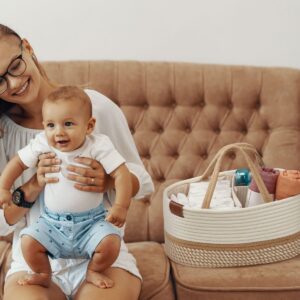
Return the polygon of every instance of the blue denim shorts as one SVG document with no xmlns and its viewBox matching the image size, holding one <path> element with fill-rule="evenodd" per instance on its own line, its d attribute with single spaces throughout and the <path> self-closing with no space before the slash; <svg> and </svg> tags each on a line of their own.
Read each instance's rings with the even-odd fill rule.
<svg viewBox="0 0 300 300">
<path fill-rule="evenodd" d="M 102 204 L 101 205 L 88 211 L 77 213 L 58 213 L 51 211 L 45 207 L 45 211 L 39 218 L 36 223 L 29 226 L 21 231 L 20 236 L 29 235 L 43 245 L 47 250 L 49 255 L 53 258 L 91 258 L 97 246 L 101 241 L 105 237 L 112 234 L 117 235 L 121 238 L 121 233 L 119 229 L 105 220 L 107 211 Z"/>
</svg>

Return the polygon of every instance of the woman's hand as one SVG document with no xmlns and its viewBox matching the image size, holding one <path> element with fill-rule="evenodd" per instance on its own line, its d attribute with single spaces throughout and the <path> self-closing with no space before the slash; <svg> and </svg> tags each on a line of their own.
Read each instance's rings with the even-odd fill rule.
<svg viewBox="0 0 300 300">
<path fill-rule="evenodd" d="M 55 153 L 49 152 L 50 153 L 41 154 L 39 157 L 39 162 L 37 168 L 37 178 L 39 186 L 43 188 L 46 183 L 54 183 L 58 182 L 58 178 L 56 177 L 47 177 L 46 174 L 49 173 L 56 173 L 60 171 L 59 163 L 60 164 L 61 163 L 60 159 L 55 158 Z"/>
<path fill-rule="evenodd" d="M 76 174 L 69 173 L 68 176 L 69 179 L 76 182 L 74 186 L 79 190 L 84 191 L 93 192 L 97 192 L 101 193 L 104 192 L 113 186 L 113 180 L 110 176 L 106 174 L 105 170 L 99 162 L 93 159 L 84 157 L 78 157 L 73 160 L 80 164 L 87 166 L 88 167 L 81 167 L 73 165 L 69 165 L 67 168 L 69 172 L 76 173 Z"/>
</svg>

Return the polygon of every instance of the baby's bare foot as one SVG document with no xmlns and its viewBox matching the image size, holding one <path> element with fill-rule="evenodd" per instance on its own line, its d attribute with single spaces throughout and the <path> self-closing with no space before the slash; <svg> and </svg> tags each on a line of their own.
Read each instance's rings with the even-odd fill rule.
<svg viewBox="0 0 300 300">
<path fill-rule="evenodd" d="M 28 274 L 18 280 L 18 284 L 21 285 L 40 285 L 47 288 L 50 286 L 51 280 L 51 274 L 45 273 L 35 273 L 33 274 Z"/>
<path fill-rule="evenodd" d="M 86 281 L 93 284 L 98 287 L 101 288 L 109 288 L 113 287 L 114 282 L 109 278 L 101 273 L 90 270 L 87 270 L 86 277 Z"/>
</svg>

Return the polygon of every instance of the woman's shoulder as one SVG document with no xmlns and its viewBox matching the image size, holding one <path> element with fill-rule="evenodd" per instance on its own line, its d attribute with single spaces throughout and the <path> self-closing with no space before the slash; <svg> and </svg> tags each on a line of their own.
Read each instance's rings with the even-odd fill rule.
<svg viewBox="0 0 300 300">
<path fill-rule="evenodd" d="M 107 106 L 116 106 L 116 105 L 113 101 L 103 94 L 97 91 L 98 90 L 88 89 L 83 90 L 85 91 L 90 98 L 93 106 L 100 107 L 104 105 Z"/>
<path fill-rule="evenodd" d="M 93 111 L 94 114 L 99 114 L 107 116 L 107 114 L 117 113 L 120 112 L 120 109 L 113 101 L 103 94 L 95 90 L 90 89 L 86 89 L 84 90 L 90 98 L 92 103 Z"/>
</svg>

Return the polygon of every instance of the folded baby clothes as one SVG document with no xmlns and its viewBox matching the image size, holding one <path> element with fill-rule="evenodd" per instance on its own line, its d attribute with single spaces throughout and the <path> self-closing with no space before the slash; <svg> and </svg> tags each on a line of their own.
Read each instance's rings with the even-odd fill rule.
<svg viewBox="0 0 300 300">
<path fill-rule="evenodd" d="M 298 170 L 284 170 L 286 171 L 281 171 L 279 176 L 277 182 L 275 197 L 276 200 L 279 200 L 290 197 L 300 194 L 300 171 Z"/>
<path fill-rule="evenodd" d="M 264 167 L 260 170 L 260 174 L 264 182 L 269 193 L 274 197 L 276 189 L 276 185 L 279 174 L 279 171 L 272 168 L 268 168 Z M 248 189 L 247 197 L 245 205 L 245 207 L 253 206 L 258 205 L 264 203 L 264 201 L 262 198 L 257 185 L 254 179 L 252 178 L 250 185 Z"/>
</svg>

